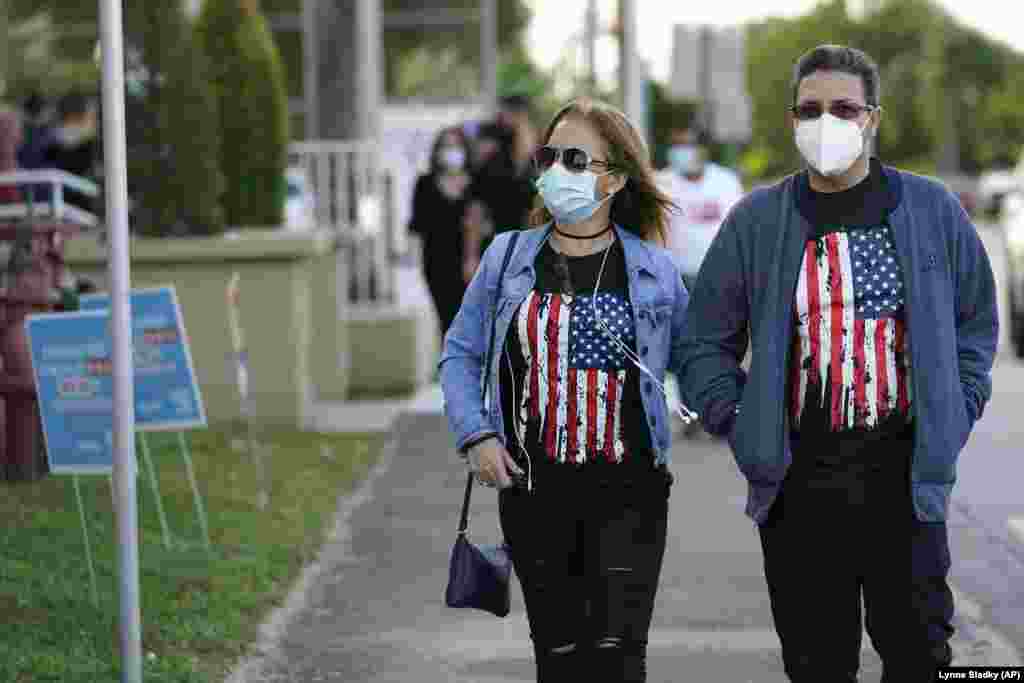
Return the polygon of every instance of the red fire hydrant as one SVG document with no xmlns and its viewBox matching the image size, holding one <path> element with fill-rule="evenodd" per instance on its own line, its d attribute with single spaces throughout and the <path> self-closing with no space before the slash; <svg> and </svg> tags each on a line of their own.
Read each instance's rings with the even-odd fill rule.
<svg viewBox="0 0 1024 683">
<path fill-rule="evenodd" d="M 63 247 L 66 239 L 79 232 L 80 226 L 68 223 L 24 221 L 20 222 L 0 222 L 0 356 L 3 366 L 0 376 L 0 398 L 3 402 L 0 448 L 0 477 L 8 481 L 34 481 L 43 477 L 48 471 L 28 342 L 24 322 L 27 315 L 67 309 L 67 294 L 74 289 L 63 259 Z"/>
</svg>

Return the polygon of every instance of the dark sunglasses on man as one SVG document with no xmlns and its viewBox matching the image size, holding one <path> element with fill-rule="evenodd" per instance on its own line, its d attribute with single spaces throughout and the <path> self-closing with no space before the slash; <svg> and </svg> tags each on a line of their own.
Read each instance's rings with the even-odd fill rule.
<svg viewBox="0 0 1024 683">
<path fill-rule="evenodd" d="M 549 146 L 542 146 L 533 154 L 533 162 L 537 172 L 544 172 L 560 160 L 563 166 L 572 173 L 580 173 L 586 170 L 590 164 L 609 167 L 608 162 L 591 158 L 587 151 L 579 148 L 571 147 L 564 148 Z"/>
<path fill-rule="evenodd" d="M 837 118 L 845 120 L 855 120 L 864 112 L 872 112 L 880 107 L 873 105 L 864 105 L 854 102 L 842 100 L 832 102 L 829 106 L 827 111 Z M 822 116 L 825 110 L 821 102 L 809 101 L 794 105 L 790 108 L 796 119 L 803 121 L 818 119 Z"/>
</svg>

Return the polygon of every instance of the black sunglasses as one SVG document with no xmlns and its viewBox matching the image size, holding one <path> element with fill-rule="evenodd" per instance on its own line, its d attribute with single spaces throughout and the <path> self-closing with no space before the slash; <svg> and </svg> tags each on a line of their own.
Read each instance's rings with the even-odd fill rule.
<svg viewBox="0 0 1024 683">
<path fill-rule="evenodd" d="M 581 173 L 591 164 L 609 167 L 608 162 L 591 158 L 587 151 L 579 148 L 571 147 L 562 148 L 550 146 L 542 146 L 533 154 L 533 162 L 537 170 L 542 172 L 548 169 L 560 160 L 566 169 L 574 173 Z"/>
<path fill-rule="evenodd" d="M 862 105 L 854 102 L 844 101 L 837 101 L 830 104 L 828 112 L 839 119 L 848 120 L 853 120 L 859 117 L 865 111 L 870 112 L 879 108 L 873 105 Z M 790 109 L 797 119 L 803 121 L 816 119 L 821 117 L 825 111 L 821 103 L 815 101 L 793 105 Z"/>
</svg>

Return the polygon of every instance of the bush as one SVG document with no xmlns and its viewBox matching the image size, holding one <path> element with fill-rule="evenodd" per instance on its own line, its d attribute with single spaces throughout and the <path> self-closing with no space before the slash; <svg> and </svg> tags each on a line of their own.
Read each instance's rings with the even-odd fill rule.
<svg viewBox="0 0 1024 683">
<path fill-rule="evenodd" d="M 209 64 L 194 40 L 190 26 L 178 3 L 164 2 L 127 3 L 126 23 L 130 39 L 137 44 L 139 65 L 147 75 L 136 91 L 128 93 L 129 119 L 129 172 L 138 205 L 135 212 L 135 228 L 138 233 L 154 236 L 193 234 L 205 235 L 222 233 L 225 227 L 224 214 L 220 204 L 225 182 L 220 167 L 216 104 L 209 80 Z"/>
<path fill-rule="evenodd" d="M 285 198 L 285 171 L 290 134 L 287 92 L 281 60 L 271 32 L 256 0 L 206 0 L 196 28 L 199 41 L 214 68 L 213 83 L 217 99 L 221 142 L 221 164 L 227 183 L 224 206 L 228 223 L 233 226 L 266 226 L 282 224 Z"/>
</svg>

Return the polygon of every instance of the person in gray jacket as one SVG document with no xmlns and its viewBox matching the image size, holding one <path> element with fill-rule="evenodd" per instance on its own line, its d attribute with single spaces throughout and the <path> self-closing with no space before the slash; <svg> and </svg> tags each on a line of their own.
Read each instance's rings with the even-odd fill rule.
<svg viewBox="0 0 1024 683">
<path fill-rule="evenodd" d="M 703 261 L 684 323 L 681 393 L 711 433 L 725 435 L 749 487 L 747 513 L 759 526 L 767 582 L 786 674 L 793 683 L 857 681 L 863 623 L 884 664 L 883 683 L 936 681 L 936 668 L 950 664 L 954 602 L 947 580 L 950 564 L 946 519 L 959 454 L 991 395 L 991 372 L 998 335 L 996 289 L 989 261 L 976 230 L 956 198 L 939 182 L 885 166 L 867 152 L 881 118 L 879 71 L 868 55 L 848 47 L 824 45 L 805 53 L 793 71 L 792 133 L 807 167 L 774 185 L 753 191 L 732 209 Z M 740 366 L 749 345 L 752 354 L 748 372 Z"/>
</svg>

